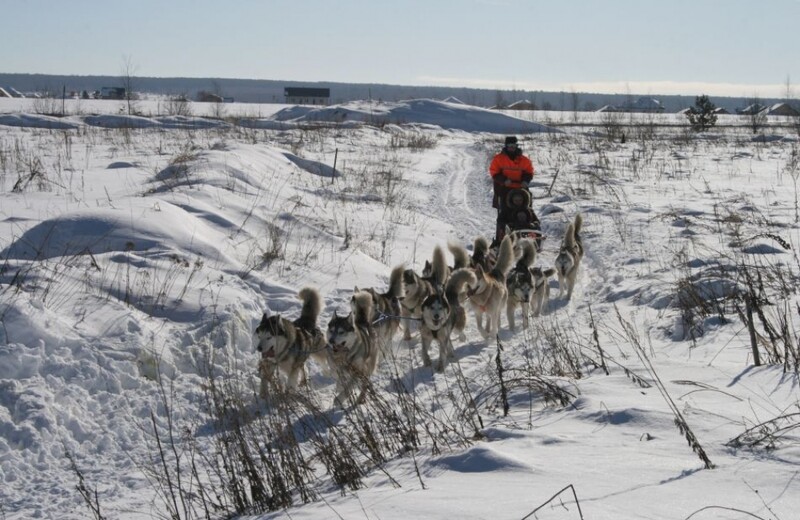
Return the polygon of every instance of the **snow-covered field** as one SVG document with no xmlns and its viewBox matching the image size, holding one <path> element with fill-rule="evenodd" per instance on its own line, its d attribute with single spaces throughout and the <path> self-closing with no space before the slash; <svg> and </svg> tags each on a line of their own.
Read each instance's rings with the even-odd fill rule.
<svg viewBox="0 0 800 520">
<path fill-rule="evenodd" d="M 197 110 L 175 117 L 139 101 L 142 116 L 127 116 L 118 102 L 86 102 L 63 119 L 38 115 L 21 100 L 0 101 L 0 518 L 145 518 L 211 511 L 220 518 L 235 512 L 235 490 L 221 488 L 226 472 L 242 463 L 227 448 L 242 427 L 257 441 L 253 470 L 239 496 L 258 503 L 254 482 L 265 483 L 261 504 L 289 496 L 273 513 L 250 511 L 254 518 L 406 519 L 410 518 L 671 519 L 795 519 L 800 508 L 800 393 L 798 378 L 799 149 L 797 134 L 786 128 L 762 128 L 758 136 L 734 124 L 701 135 L 648 124 L 626 128 L 625 143 L 606 139 L 607 122 L 589 113 L 596 126 L 551 130 L 549 114 L 505 114 L 427 100 L 391 104 L 355 103 L 321 110 L 273 105 L 230 107 L 223 122 Z M 334 379 L 311 362 L 309 386 L 289 409 L 259 400 L 253 332 L 264 310 L 293 318 L 299 314 L 298 290 L 316 287 L 325 300 L 320 327 L 335 313 L 347 313 L 354 286 L 386 288 L 390 269 L 400 264 L 420 270 L 436 246 L 452 241 L 468 245 L 495 230 L 487 165 L 507 134 L 516 134 L 538 170 L 533 182 L 534 206 L 548 236 L 536 263 L 551 266 L 567 223 L 581 211 L 586 252 L 572 300 L 560 297 L 555 279 L 548 311 L 525 330 L 500 330 L 503 385 L 499 381 L 497 341 L 483 341 L 470 314 L 466 342 L 455 342 L 457 361 L 440 374 L 422 366 L 418 340 L 394 339 L 392 358 L 381 365 L 366 404 L 346 412 L 333 407 Z M 351 455 L 356 479 L 332 471 L 325 448 L 335 444 Z M 306 461 L 284 495 L 274 477 L 275 464 Z M 746 319 L 749 298 L 762 366 L 755 366 Z M 214 511 L 203 499 L 217 498 L 227 509 Z M 211 492 L 192 480 L 192 464 Z M 414 429 L 414 438 L 396 436 L 402 427 Z M 296 446 L 301 459 L 289 457 L 287 446 Z"/>
</svg>

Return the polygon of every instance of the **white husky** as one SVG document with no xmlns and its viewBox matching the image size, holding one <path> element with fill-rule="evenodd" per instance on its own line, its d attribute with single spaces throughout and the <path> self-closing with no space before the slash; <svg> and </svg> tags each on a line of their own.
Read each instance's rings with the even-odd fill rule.
<svg viewBox="0 0 800 520">
<path fill-rule="evenodd" d="M 575 286 L 576 278 L 579 266 L 584 253 L 584 248 L 579 233 L 583 222 L 581 214 L 577 213 L 573 222 L 568 225 L 565 234 L 559 253 L 554 262 L 559 282 L 559 297 L 561 297 L 566 289 L 567 299 L 571 298 Z"/>
</svg>

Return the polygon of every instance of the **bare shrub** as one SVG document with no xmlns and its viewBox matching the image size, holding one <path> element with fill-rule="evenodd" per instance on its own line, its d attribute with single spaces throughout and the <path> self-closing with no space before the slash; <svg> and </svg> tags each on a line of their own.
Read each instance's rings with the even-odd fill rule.
<svg viewBox="0 0 800 520">
<path fill-rule="evenodd" d="M 44 166 L 40 157 L 31 153 L 26 153 L 17 158 L 17 170 L 18 178 L 11 190 L 15 193 L 20 193 L 25 191 L 31 183 L 35 183 L 39 190 L 42 191 L 46 189 L 49 183 Z"/>
<path fill-rule="evenodd" d="M 191 105 L 190 105 L 188 97 L 184 94 L 170 97 L 165 101 L 164 107 L 167 114 L 173 116 L 183 116 L 188 117 L 192 115 Z"/>
<path fill-rule="evenodd" d="M 180 185 L 185 185 L 191 183 L 190 173 L 192 164 L 197 160 L 198 154 L 196 150 L 191 147 L 187 146 L 169 160 L 167 167 L 162 170 L 158 175 L 158 179 L 164 184 L 167 189 L 173 189 Z"/>
<path fill-rule="evenodd" d="M 404 148 L 414 151 L 420 151 L 434 148 L 438 145 L 438 140 L 434 136 L 424 132 L 415 132 L 407 132 L 393 133 L 391 137 L 389 147 L 394 150 Z"/>
<path fill-rule="evenodd" d="M 796 445 L 800 440 L 800 404 L 796 403 L 794 407 L 798 411 L 783 413 L 773 418 L 754 425 L 748 428 L 744 432 L 727 442 L 726 446 L 737 448 L 751 448 L 762 447 L 767 450 L 774 450 L 784 445 Z"/>
<path fill-rule="evenodd" d="M 161 415 L 151 415 L 148 442 L 152 457 L 140 464 L 168 517 L 178 519 L 260 514 L 315 500 L 332 485 L 344 491 L 362 489 L 367 473 L 379 471 L 395 486 L 401 485 L 386 469 L 386 463 L 396 458 L 415 454 L 422 446 L 429 446 L 434 455 L 446 449 L 465 447 L 470 442 L 460 430 L 465 424 L 473 432 L 474 408 L 468 408 L 465 415 L 444 411 L 441 406 L 426 408 L 400 375 L 403 370 L 394 359 L 391 364 L 391 392 L 378 392 L 369 385 L 364 402 L 358 405 L 351 403 L 345 411 L 345 420 L 337 420 L 317 403 L 316 395 L 303 388 L 288 393 L 281 385 L 270 383 L 263 401 L 254 403 L 256 388 L 233 374 L 220 374 L 220 365 L 212 365 L 210 349 L 200 370 L 204 378 L 204 421 L 214 430 L 210 450 L 201 448 L 196 436 L 197 424 L 176 422 L 173 390 L 167 381 L 159 380 Z M 456 402 L 465 402 L 464 396 L 454 395 Z"/>
<path fill-rule="evenodd" d="M 624 336 L 632 347 L 639 358 L 643 366 L 650 374 L 655 384 L 674 416 L 674 422 L 682 436 L 686 439 L 693 452 L 700 458 L 706 469 L 714 469 L 714 465 L 710 460 L 679 408 L 669 394 L 665 386 L 658 375 L 645 349 L 638 331 L 633 323 L 624 319 L 615 304 L 616 315 Z"/>
<path fill-rule="evenodd" d="M 62 104 L 57 92 L 46 89 L 38 93 L 38 97 L 33 98 L 31 102 L 31 109 L 36 114 L 54 116 L 61 115 L 62 109 Z"/>
</svg>

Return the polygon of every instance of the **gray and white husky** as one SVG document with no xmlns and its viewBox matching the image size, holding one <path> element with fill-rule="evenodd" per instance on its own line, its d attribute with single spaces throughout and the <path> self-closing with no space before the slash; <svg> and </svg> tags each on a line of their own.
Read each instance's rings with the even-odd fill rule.
<svg viewBox="0 0 800 520">
<path fill-rule="evenodd" d="M 534 289 L 531 297 L 530 310 L 532 316 L 537 317 L 541 315 L 545 310 L 549 301 L 550 293 L 549 279 L 556 273 L 556 268 L 549 268 L 545 269 L 540 267 L 534 267 L 530 269 L 534 283 Z"/>
<path fill-rule="evenodd" d="M 508 291 L 506 287 L 506 278 L 509 272 L 514 265 L 514 252 L 511 237 L 505 236 L 500 245 L 496 263 L 492 269 L 486 272 L 479 264 L 475 269 L 477 280 L 476 287 L 469 292 L 469 299 L 470 305 L 475 313 L 478 330 L 485 340 L 496 335 L 499 329 L 502 309 L 506 304 L 508 296 Z M 488 318 L 484 326 L 484 317 Z"/>
<path fill-rule="evenodd" d="M 278 384 L 277 373 L 281 373 L 285 376 L 287 389 L 295 389 L 299 383 L 303 383 L 307 380 L 305 365 L 310 356 L 325 370 L 328 366 L 325 336 L 316 324 L 322 305 L 322 299 L 316 289 L 305 287 L 297 295 L 303 302 L 300 317 L 292 322 L 278 315 L 269 316 L 265 313 L 255 331 L 257 338 L 256 350 L 262 353 L 259 365 L 259 373 L 261 377 L 260 392 L 261 397 L 266 396 L 270 382 Z"/>
<path fill-rule="evenodd" d="M 582 258 L 584 254 L 584 250 L 580 234 L 583 220 L 582 216 L 579 212 L 575 217 L 573 222 L 568 225 L 561 246 L 560 250 L 554 262 L 559 282 L 559 297 L 561 297 L 566 290 L 567 299 L 571 298 L 575 286 L 578 269 Z"/>
<path fill-rule="evenodd" d="M 434 249 L 432 262 L 430 270 L 431 274 L 427 277 L 420 276 L 412 269 L 406 269 L 403 274 L 404 296 L 401 301 L 401 315 L 404 319 L 404 340 L 411 340 L 411 321 L 421 319 L 421 305 L 428 297 L 434 294 L 444 286 L 447 276 L 447 265 L 443 250 L 437 245 Z"/>
<path fill-rule="evenodd" d="M 394 268 L 390 275 L 389 286 L 385 292 L 378 292 L 375 288 L 360 289 L 356 286 L 351 302 L 351 311 L 356 311 L 356 295 L 360 292 L 364 292 L 370 295 L 372 299 L 372 314 L 369 319 L 370 323 L 375 327 L 376 338 L 381 355 L 388 355 L 390 350 L 393 338 L 400 326 L 401 306 L 400 302 L 403 296 L 403 277 L 404 269 L 402 265 Z"/>
<path fill-rule="evenodd" d="M 360 392 L 353 402 L 358 405 L 364 400 L 369 384 L 369 379 L 377 369 L 379 354 L 379 349 L 376 343 L 376 334 L 371 322 L 373 300 L 369 293 L 363 291 L 354 295 L 351 304 L 353 309 L 348 316 L 338 316 L 335 312 L 328 324 L 327 335 L 332 366 L 335 370 L 337 381 L 337 390 L 334 403 L 343 408 L 353 397 L 353 391 L 360 385 Z"/>
<path fill-rule="evenodd" d="M 439 356 L 435 371 L 442 372 L 445 368 L 447 363 L 454 355 L 451 336 L 453 332 L 457 333 L 461 341 L 467 340 L 464 331 L 467 322 L 466 311 L 460 301 L 466 286 L 473 287 L 477 284 L 477 278 L 473 270 L 466 268 L 460 268 L 452 272 L 444 291 L 438 291 L 430 296 L 422 303 L 421 310 L 422 319 L 420 330 L 423 364 L 428 367 L 432 364 L 429 353 L 430 347 L 434 338 L 439 345 Z"/>
</svg>

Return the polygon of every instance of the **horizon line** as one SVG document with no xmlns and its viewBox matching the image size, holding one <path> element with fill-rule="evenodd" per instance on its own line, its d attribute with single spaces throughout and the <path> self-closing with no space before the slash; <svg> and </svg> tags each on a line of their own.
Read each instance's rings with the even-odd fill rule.
<svg viewBox="0 0 800 520">
<path fill-rule="evenodd" d="M 158 79 L 217 80 L 240 81 L 260 81 L 296 83 L 391 86 L 409 88 L 446 88 L 506 92 L 528 92 L 630 96 L 674 96 L 695 97 L 701 95 L 720 97 L 739 98 L 796 99 L 793 88 L 788 78 L 785 84 L 748 84 L 701 82 L 655 81 L 610 81 L 555 83 L 525 82 L 502 80 L 491 80 L 476 78 L 460 78 L 429 76 L 421 76 L 416 79 L 422 83 L 351 82 L 322 80 L 296 80 L 260 78 L 202 76 L 155 76 L 131 75 L 131 78 Z M 122 77 L 122 74 L 74 74 L 30 72 L 0 72 L 0 75 L 55 76 L 88 78 L 93 77 Z M 775 95 L 763 94 L 764 91 L 776 92 Z"/>
</svg>

